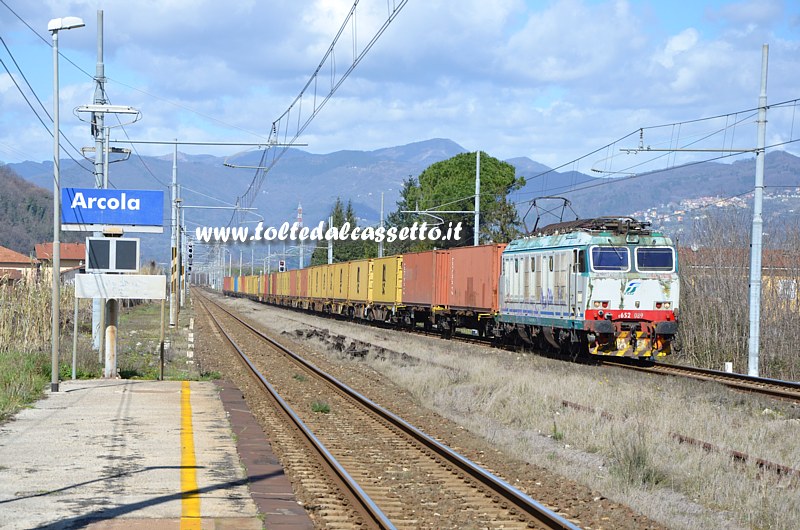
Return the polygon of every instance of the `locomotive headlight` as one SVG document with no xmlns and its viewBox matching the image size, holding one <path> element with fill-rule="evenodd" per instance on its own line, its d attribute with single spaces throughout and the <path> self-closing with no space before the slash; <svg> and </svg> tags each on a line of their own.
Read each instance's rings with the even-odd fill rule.
<svg viewBox="0 0 800 530">
<path fill-rule="evenodd" d="M 664 307 L 665 309 L 669 309 L 671 308 L 671 304 L 668 300 L 667 302 L 664 302 Z"/>
<path fill-rule="evenodd" d="M 593 303 L 593 307 L 596 309 L 600 307 L 600 305 L 601 305 L 599 301 L 594 301 Z"/>
</svg>

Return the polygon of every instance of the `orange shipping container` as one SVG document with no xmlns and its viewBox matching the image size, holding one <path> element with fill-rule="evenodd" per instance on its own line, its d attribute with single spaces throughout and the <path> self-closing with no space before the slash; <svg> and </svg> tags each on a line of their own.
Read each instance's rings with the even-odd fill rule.
<svg viewBox="0 0 800 530">
<path fill-rule="evenodd" d="M 434 306 L 446 306 L 449 290 L 450 277 L 448 251 L 442 250 L 403 254 L 402 293 L 402 300 L 405 305 L 429 307 Z"/>
<path fill-rule="evenodd" d="M 448 306 L 455 309 L 465 308 L 477 310 L 486 313 L 498 311 L 498 291 L 502 252 L 506 244 L 493 244 L 474 247 L 461 247 L 449 249 L 450 273 L 449 277 L 450 281 L 448 296 Z"/>
<path fill-rule="evenodd" d="M 298 289 L 297 296 L 300 298 L 309 298 L 309 292 L 308 269 L 297 269 L 298 283 Z"/>
</svg>

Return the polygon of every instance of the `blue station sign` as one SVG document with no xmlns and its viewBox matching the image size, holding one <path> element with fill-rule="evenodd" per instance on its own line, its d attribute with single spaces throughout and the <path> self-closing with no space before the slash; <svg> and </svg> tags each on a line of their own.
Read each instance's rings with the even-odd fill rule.
<svg viewBox="0 0 800 530">
<path fill-rule="evenodd" d="M 129 190 L 82 188 L 62 188 L 62 224 L 64 229 L 93 230 L 103 226 L 118 226 L 143 228 L 139 231 L 163 231 L 164 191 L 146 190 Z"/>
</svg>

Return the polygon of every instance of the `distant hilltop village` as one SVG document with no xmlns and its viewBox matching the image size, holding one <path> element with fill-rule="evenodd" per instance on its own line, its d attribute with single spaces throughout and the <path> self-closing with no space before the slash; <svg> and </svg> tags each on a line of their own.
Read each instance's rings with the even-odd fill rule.
<svg viewBox="0 0 800 530">
<path fill-rule="evenodd" d="M 725 197 L 707 196 L 685 199 L 634 212 L 633 217 L 659 225 L 679 223 L 707 218 L 716 209 L 722 210 L 743 209 L 751 207 L 753 198 L 753 192 L 744 195 L 733 197 Z M 792 215 L 800 215 L 800 187 L 790 189 L 784 189 L 779 191 L 766 189 L 764 193 L 764 205 L 765 209 L 769 208 L 774 213 L 781 212 Z"/>
</svg>

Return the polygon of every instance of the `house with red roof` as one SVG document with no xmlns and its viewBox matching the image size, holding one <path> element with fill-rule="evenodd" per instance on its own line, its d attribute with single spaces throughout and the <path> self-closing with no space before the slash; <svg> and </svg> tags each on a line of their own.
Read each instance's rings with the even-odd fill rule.
<svg viewBox="0 0 800 530">
<path fill-rule="evenodd" d="M 28 279 L 35 275 L 38 269 L 38 260 L 2 246 L 0 246 L 0 283 L 5 283 L 11 281 L 18 281 L 22 279 Z"/>
<path fill-rule="evenodd" d="M 60 268 L 62 272 L 80 267 L 83 265 L 86 258 L 86 247 L 84 243 L 62 243 L 60 245 Z M 35 244 L 35 254 L 40 263 L 47 263 L 49 266 L 52 262 L 52 254 L 53 242 Z"/>
</svg>

